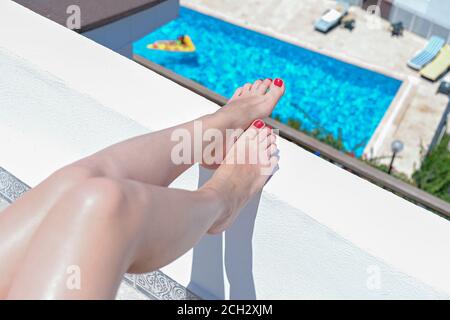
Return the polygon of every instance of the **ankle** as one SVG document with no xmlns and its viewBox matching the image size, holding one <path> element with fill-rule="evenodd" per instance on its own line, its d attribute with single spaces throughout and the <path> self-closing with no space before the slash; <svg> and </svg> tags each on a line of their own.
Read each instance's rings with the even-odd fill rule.
<svg viewBox="0 0 450 320">
<path fill-rule="evenodd" d="M 232 106 L 224 106 L 215 113 L 213 114 L 215 122 L 221 124 L 222 129 L 246 129 L 246 122 L 241 112 L 237 112 Z"/>
<path fill-rule="evenodd" d="M 198 190 L 206 200 L 207 199 L 215 204 L 215 208 L 217 208 L 216 213 L 217 211 L 217 217 L 221 217 L 228 214 L 232 209 L 232 200 L 230 196 L 230 192 L 228 192 L 210 180 Z"/>
<path fill-rule="evenodd" d="M 203 185 L 197 192 L 199 192 L 203 198 L 210 202 L 219 204 L 219 207 L 223 207 L 223 204 L 227 202 L 226 197 L 223 192 L 218 188 L 210 181 L 209 181 Z"/>
</svg>

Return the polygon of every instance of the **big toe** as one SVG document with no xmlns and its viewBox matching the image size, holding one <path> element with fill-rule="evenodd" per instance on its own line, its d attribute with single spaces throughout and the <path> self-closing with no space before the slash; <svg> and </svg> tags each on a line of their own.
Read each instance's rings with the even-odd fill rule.
<svg viewBox="0 0 450 320">
<path fill-rule="evenodd" d="M 252 124 L 241 136 L 242 140 L 248 140 L 255 139 L 262 131 L 266 126 L 265 122 L 263 120 L 259 119 L 256 119 Z"/>
<path fill-rule="evenodd" d="M 285 91 L 285 85 L 283 80 L 279 78 L 277 78 L 272 82 L 266 95 L 266 96 L 270 97 L 274 104 L 276 104 L 280 99 L 283 95 Z"/>
</svg>

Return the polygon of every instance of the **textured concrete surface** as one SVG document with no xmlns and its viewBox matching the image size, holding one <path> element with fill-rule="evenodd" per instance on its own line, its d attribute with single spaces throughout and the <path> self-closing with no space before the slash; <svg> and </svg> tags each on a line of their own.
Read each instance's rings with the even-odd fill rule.
<svg viewBox="0 0 450 320">
<path fill-rule="evenodd" d="M 181 0 L 181 4 L 236 21 L 243 25 L 262 27 L 271 33 L 290 37 L 304 46 L 335 55 L 341 59 L 372 69 L 403 78 L 411 78 L 414 85 L 404 107 L 401 118 L 395 120 L 394 127 L 389 129 L 389 134 L 381 143 L 374 157 L 381 157 L 391 155 L 390 145 L 393 140 L 400 139 L 405 143 L 405 149 L 395 163 L 395 169 L 410 175 L 421 162 L 421 150 L 428 147 L 447 104 L 448 99 L 442 95 L 436 95 L 437 85 L 420 78 L 416 72 L 408 68 L 406 63 L 415 53 L 423 48 L 427 40 L 406 31 L 404 36 L 399 38 L 392 38 L 389 31 L 389 23 L 380 19 L 374 19 L 361 9 L 356 7 L 350 8 L 350 13 L 356 20 L 356 29 L 352 32 L 339 27 L 326 35 L 314 31 L 313 26 L 314 21 L 327 9 L 336 5 L 336 1 L 318 0 L 248 0 L 244 1 L 236 0 Z"/>
</svg>

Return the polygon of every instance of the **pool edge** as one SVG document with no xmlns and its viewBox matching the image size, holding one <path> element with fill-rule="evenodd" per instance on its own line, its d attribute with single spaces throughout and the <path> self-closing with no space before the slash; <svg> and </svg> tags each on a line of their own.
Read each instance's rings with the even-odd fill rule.
<svg viewBox="0 0 450 320">
<path fill-rule="evenodd" d="M 412 99 L 413 95 L 412 93 L 416 90 L 416 84 L 413 77 L 407 77 L 402 83 L 395 96 L 378 125 L 365 147 L 362 155 L 370 159 L 382 156 L 380 153 L 381 146 L 385 141 L 387 137 L 392 136 L 398 127 L 401 120 L 404 116 L 408 108 L 410 100 Z"/>
</svg>

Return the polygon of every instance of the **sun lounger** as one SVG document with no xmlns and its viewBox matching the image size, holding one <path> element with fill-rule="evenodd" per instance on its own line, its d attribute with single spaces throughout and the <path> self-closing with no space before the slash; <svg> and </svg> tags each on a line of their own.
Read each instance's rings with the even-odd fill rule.
<svg viewBox="0 0 450 320">
<path fill-rule="evenodd" d="M 335 27 L 340 23 L 342 18 L 346 15 L 348 11 L 347 8 L 341 8 L 340 10 L 338 9 L 331 9 L 325 12 L 323 16 L 318 20 L 315 23 L 315 29 L 321 32 L 326 33 L 328 32 Z"/>
<path fill-rule="evenodd" d="M 419 53 L 408 62 L 408 66 L 416 70 L 420 70 L 434 59 L 444 45 L 445 44 L 445 40 L 437 36 L 433 36 L 430 40 L 426 47 Z"/>
<path fill-rule="evenodd" d="M 420 71 L 421 76 L 430 80 L 435 81 L 447 72 L 450 67 L 450 45 L 447 45 L 442 48 L 440 52 L 434 61 L 433 61 Z"/>
</svg>

